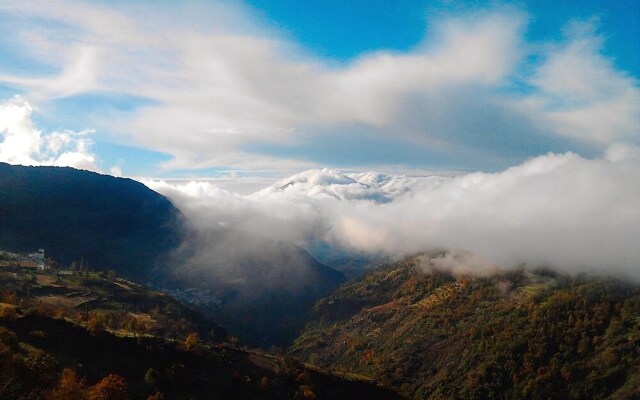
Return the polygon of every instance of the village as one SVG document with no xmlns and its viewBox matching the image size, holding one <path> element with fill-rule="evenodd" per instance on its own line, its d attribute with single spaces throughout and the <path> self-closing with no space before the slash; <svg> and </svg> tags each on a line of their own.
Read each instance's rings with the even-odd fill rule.
<svg viewBox="0 0 640 400">
<path fill-rule="evenodd" d="M 88 288 L 83 285 L 83 281 L 89 281 L 97 277 L 94 273 L 90 271 L 83 263 L 72 262 L 70 266 L 66 266 L 62 269 L 51 259 L 46 257 L 45 249 L 40 248 L 36 251 L 24 253 L 13 252 L 0 249 L 0 280 L 3 290 L 0 297 L 12 297 L 11 293 L 20 293 L 25 299 L 29 299 L 42 306 L 67 307 L 72 309 L 87 306 L 92 303 L 98 303 L 105 299 L 104 295 L 93 289 Z M 2 303 L 2 309 L 6 308 L 6 304 Z"/>
<path fill-rule="evenodd" d="M 169 338 L 184 335 L 183 329 L 189 329 L 188 333 L 195 329 L 194 323 L 190 322 L 194 312 L 167 294 L 127 280 L 118 276 L 114 271 L 94 271 L 82 260 L 61 268 L 56 262 L 47 257 L 44 248 L 33 252 L 23 253 L 0 250 L 0 318 L 11 318 L 24 316 L 34 312 L 38 314 L 47 315 L 81 325 L 93 331 L 107 330 L 114 334 L 122 336 L 167 334 Z"/>
<path fill-rule="evenodd" d="M 37 251 L 25 253 L 12 252 L 0 249 L 0 270 L 6 272 L 24 272 L 35 271 L 46 272 L 60 276 L 70 276 L 81 272 L 82 268 L 79 268 L 77 263 L 73 263 L 69 266 L 63 269 L 59 269 L 55 261 L 46 257 L 45 249 L 39 248 Z M 81 261 L 80 265 L 84 264 Z"/>
<path fill-rule="evenodd" d="M 41 248 L 36 251 L 27 253 L 23 253 L 11 252 L 0 249 L 0 272 L 6 272 L 17 273 L 21 275 L 32 273 L 43 273 L 50 276 L 57 277 L 80 275 L 88 273 L 89 269 L 83 261 L 78 262 L 74 262 L 62 269 L 52 260 L 46 257 L 45 250 Z M 223 302 L 221 298 L 210 293 L 210 291 L 193 288 L 182 289 L 172 288 L 155 288 L 167 294 L 184 303 L 196 306 L 222 306 Z M 155 285 L 149 283 L 150 288 Z"/>
<path fill-rule="evenodd" d="M 35 252 L 29 253 L 13 253 L 0 249 L 0 268 L 5 270 L 8 269 L 41 270 L 50 269 L 51 263 L 47 263 L 44 249 L 39 249 Z"/>
</svg>

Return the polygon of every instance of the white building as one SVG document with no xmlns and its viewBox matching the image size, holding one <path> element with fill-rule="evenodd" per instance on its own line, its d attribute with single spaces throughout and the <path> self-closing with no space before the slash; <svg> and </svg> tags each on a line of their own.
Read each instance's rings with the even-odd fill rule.
<svg viewBox="0 0 640 400">
<path fill-rule="evenodd" d="M 47 268 L 46 267 L 45 260 L 45 250 L 41 248 L 37 252 L 31 253 L 28 254 L 29 258 L 38 263 L 38 268 L 43 269 Z"/>
</svg>

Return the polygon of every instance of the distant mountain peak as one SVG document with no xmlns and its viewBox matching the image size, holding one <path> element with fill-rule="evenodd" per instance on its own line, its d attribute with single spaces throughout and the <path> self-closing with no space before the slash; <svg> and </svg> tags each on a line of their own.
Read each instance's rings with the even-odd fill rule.
<svg viewBox="0 0 640 400">
<path fill-rule="evenodd" d="M 388 203 L 394 201 L 397 197 L 411 193 L 416 186 L 429 185 L 434 186 L 449 178 L 438 176 L 409 177 L 402 175 L 388 175 L 373 171 L 358 173 L 342 173 L 328 168 L 308 170 L 291 176 L 253 194 L 252 197 L 256 198 L 285 196 L 290 197 L 307 197 L 319 199 L 326 198 L 333 198 L 341 200 L 355 200 L 370 201 L 376 203 Z"/>
</svg>

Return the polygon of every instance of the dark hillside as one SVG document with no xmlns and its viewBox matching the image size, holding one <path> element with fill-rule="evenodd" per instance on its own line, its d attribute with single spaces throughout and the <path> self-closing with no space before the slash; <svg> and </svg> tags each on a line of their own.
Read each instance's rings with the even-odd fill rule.
<svg viewBox="0 0 640 400">
<path fill-rule="evenodd" d="M 69 397 L 70 389 L 75 389 L 72 393 L 89 392 L 89 399 L 145 399 L 155 394 L 162 399 L 236 399 L 240 400 L 263 399 L 366 399 L 393 400 L 401 397 L 368 381 L 334 375 L 306 368 L 300 363 L 290 358 L 241 349 L 225 344 L 216 344 L 180 342 L 157 337 L 120 337 L 104 332 L 90 333 L 82 327 L 63 320 L 35 314 L 22 317 L 0 318 L 0 397 L 4 399 L 45 398 L 79 399 L 88 397 Z M 111 387 L 111 392 L 118 392 L 119 397 L 95 397 L 91 395 L 101 379 L 111 374 L 126 385 L 122 390 Z M 82 381 L 70 382 L 60 375 L 63 368 L 73 369 Z"/>
<path fill-rule="evenodd" d="M 44 247 L 47 256 L 62 264 L 68 264 L 74 261 L 88 263 L 92 269 L 114 269 L 129 277 L 148 278 L 162 262 L 169 252 L 178 246 L 182 239 L 181 213 L 164 197 L 136 181 L 69 168 L 16 166 L 0 163 L 0 249 L 28 252 Z"/>
</svg>

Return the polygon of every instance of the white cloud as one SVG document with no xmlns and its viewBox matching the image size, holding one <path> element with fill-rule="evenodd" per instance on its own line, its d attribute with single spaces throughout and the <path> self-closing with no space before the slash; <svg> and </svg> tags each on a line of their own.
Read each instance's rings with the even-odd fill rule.
<svg viewBox="0 0 640 400">
<path fill-rule="evenodd" d="M 640 91 L 637 80 L 624 72 L 616 69 L 612 61 L 601 54 L 603 39 L 594 33 L 595 29 L 593 21 L 570 24 L 567 30 L 568 43 L 552 47 L 545 53 L 546 59 L 531 78 L 531 83 L 539 90 L 538 94 L 524 100 L 534 109 L 534 118 L 541 118 L 548 129 L 562 135 L 602 145 L 606 145 L 618 140 L 632 140 L 637 143 L 640 126 Z"/>
<path fill-rule="evenodd" d="M 0 161 L 13 164 L 69 166 L 82 169 L 97 170 L 95 156 L 91 151 L 92 141 L 87 137 L 90 131 L 77 132 L 71 131 L 53 132 L 49 134 L 44 134 L 35 127 L 32 118 L 33 110 L 29 103 L 18 95 L 11 99 L 0 103 L 0 133 L 3 139 L 0 143 Z"/>
<path fill-rule="evenodd" d="M 142 19 L 136 5 L 113 6 L 49 2 L 7 3 L 0 6 L 0 13 L 24 16 L 55 23 L 58 29 L 45 24 L 25 24 L 16 28 L 15 36 L 28 44 L 26 52 L 38 61 L 58 69 L 58 74 L 33 76 L 0 75 L 0 80 L 28 91 L 27 97 L 44 101 L 85 93 L 116 93 L 151 99 L 145 107 L 101 121 L 101 131 L 113 130 L 131 135 L 137 144 L 175 156 L 165 168 L 201 168 L 223 165 L 251 169 L 310 168 L 313 164 L 292 156 L 267 156 L 251 153 L 245 146 L 252 143 L 295 144 L 310 127 L 319 137 L 327 130 L 356 126 L 372 128 L 371 134 L 393 139 L 398 138 L 429 150 L 465 158 L 499 157 L 513 151 L 513 142 L 546 142 L 551 137 L 567 137 L 600 149 L 617 140 L 638 143 L 638 82 L 615 69 L 611 61 L 600 54 L 602 40 L 589 29 L 570 28 L 566 43 L 542 48 L 542 55 L 546 61 L 531 70 L 519 68 L 540 44 L 525 44 L 526 15 L 517 11 L 501 9 L 432 20 L 422 43 L 406 53 L 382 51 L 362 55 L 355 61 L 339 66 L 305 53 L 282 35 L 261 23 L 246 9 L 226 3 L 181 7 L 166 5 L 145 11 Z M 513 93 L 509 88 L 524 84 L 535 86 L 535 93 Z"/>
<path fill-rule="evenodd" d="M 0 130 L 5 138 L 0 145 L 0 161 L 12 163 L 28 164 L 32 164 L 36 162 L 31 156 L 38 153 L 41 145 L 41 141 L 40 132 L 36 130 L 30 118 L 32 109 L 28 104 L 18 97 L 12 99 L 3 103 L 0 109 Z"/>
<path fill-rule="evenodd" d="M 179 156 L 168 165 L 175 167 L 218 165 L 247 165 L 237 151 L 244 143 L 259 141 L 283 143 L 295 137 L 295 128 L 307 125 L 363 124 L 373 126 L 386 126 L 399 118 L 404 104 L 412 94 L 446 89 L 452 85 L 486 85 L 499 83 L 517 58 L 518 37 L 512 33 L 522 25 L 522 17 L 486 16 L 471 25 L 458 21 L 442 25 L 444 46 L 436 48 L 425 48 L 408 55 L 377 53 L 365 56 L 345 68 L 331 69 L 316 60 L 290 60 L 282 51 L 282 43 L 272 39 L 232 35 L 189 35 L 183 50 L 181 62 L 172 73 L 169 86 L 163 81 L 155 83 L 152 88 L 142 88 L 136 92 L 161 100 L 160 106 L 146 108 L 125 124 L 125 129 L 132 131 L 143 144 Z M 185 131 L 187 135 L 175 135 Z"/>
<path fill-rule="evenodd" d="M 122 177 L 122 171 L 121 167 L 116 165 L 117 166 L 112 166 L 109 171 L 109 174 L 113 176 L 120 177 Z"/>
<path fill-rule="evenodd" d="M 249 143 L 295 144 L 305 132 L 320 137 L 328 131 L 368 128 L 365 132 L 465 159 L 498 159 L 520 145 L 528 155 L 540 151 L 534 146 L 564 140 L 605 153 L 601 158 L 587 159 L 573 153 L 543 155 L 496 174 L 475 173 L 450 179 L 351 174 L 315 170 L 301 173 L 252 195 L 242 196 L 203 182 L 176 185 L 160 182 L 146 183 L 172 198 L 201 230 L 222 226 L 296 242 L 323 240 L 357 250 L 408 253 L 435 247 L 464 248 L 501 262 L 548 262 L 573 270 L 612 268 L 639 277 L 639 168 L 640 96 L 637 79 L 617 69 L 612 60 L 602 55 L 603 39 L 595 32 L 593 22 L 569 24 L 565 39 L 555 44 L 525 42 L 526 14 L 502 9 L 434 20 L 420 45 L 405 52 L 377 51 L 340 66 L 305 53 L 288 39 L 257 21 L 247 10 L 226 3 L 177 7 L 167 5 L 141 10 L 135 5 L 106 6 L 94 3 L 26 2 L 4 1 L 0 11 L 8 21 L 15 15 L 25 23 L 11 26 L 11 36 L 24 57 L 57 72 L 0 73 L 0 81 L 23 90 L 39 106 L 82 93 L 103 93 L 141 97 L 150 101 L 142 108 L 104 119 L 102 127 L 130 134 L 137 144 L 174 155 L 167 168 L 200 168 L 222 165 L 248 169 L 301 170 L 315 167 L 314 163 L 291 156 L 267 156 L 246 150 Z M 18 97 L 0 106 L 0 160 L 31 165 L 68 165 L 96 168 L 87 133 L 63 132 L 44 134 L 33 125 L 30 105 Z M 529 64 L 530 55 L 539 56 L 540 64 Z"/>
<path fill-rule="evenodd" d="M 470 251 L 491 263 L 511 265 L 521 262 L 537 265 L 549 265 L 571 272 L 621 273 L 640 279 L 640 250 L 637 245 L 640 240 L 640 187 L 638 177 L 640 165 L 640 150 L 634 146 L 614 145 L 603 159 L 586 159 L 572 153 L 544 155 L 496 174 L 476 173 L 449 178 L 435 177 L 389 177 L 372 173 L 344 175 L 334 171 L 319 170 L 302 173 L 246 197 L 219 189 L 210 183 L 196 182 L 173 186 L 165 182 L 144 182 L 150 187 L 170 197 L 201 230 L 218 227 L 245 231 L 278 240 L 288 240 L 303 245 L 319 240 L 326 241 L 337 247 L 366 252 L 399 255 L 440 248 Z"/>
<path fill-rule="evenodd" d="M 418 186 L 422 189 L 433 188 L 448 178 L 438 176 L 432 176 L 419 178 L 403 176 L 389 176 L 374 172 L 345 174 L 325 168 L 321 170 L 311 170 L 300 173 L 280 181 L 273 185 L 257 192 L 249 197 L 256 199 L 275 198 L 285 197 L 290 198 L 303 198 L 349 200 L 367 200 L 376 203 L 387 203 L 399 198 L 404 195 L 410 195 Z"/>
</svg>

